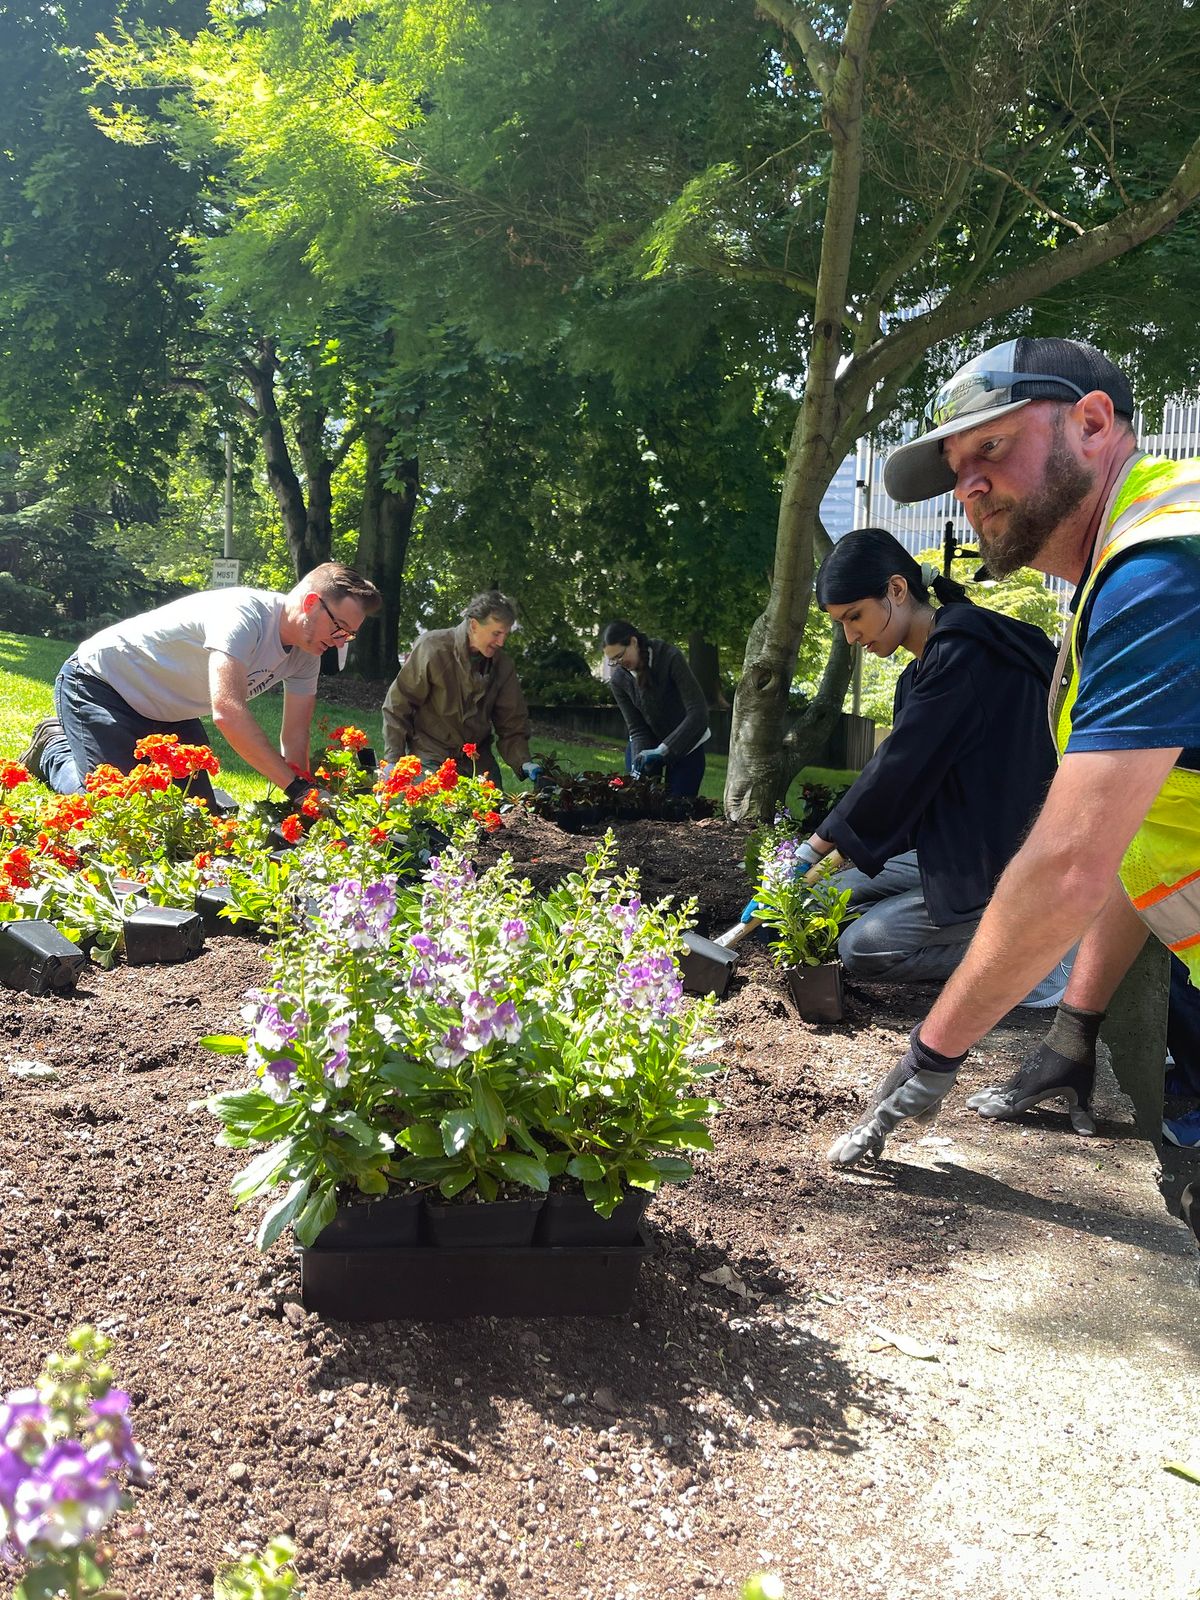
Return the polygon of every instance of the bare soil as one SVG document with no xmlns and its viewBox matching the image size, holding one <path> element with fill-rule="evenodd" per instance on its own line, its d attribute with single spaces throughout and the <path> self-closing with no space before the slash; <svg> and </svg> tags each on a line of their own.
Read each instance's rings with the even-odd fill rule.
<svg viewBox="0 0 1200 1600">
<path fill-rule="evenodd" d="M 115 1338 L 114 1359 L 156 1474 L 118 1525 L 115 1578 L 137 1600 L 208 1597 L 213 1573 L 232 1554 L 283 1530 L 296 1537 L 308 1600 L 418 1596 L 571 1596 L 583 1600 L 669 1600 L 735 1588 L 764 1565 L 784 1574 L 789 1598 L 926 1595 L 932 1589 L 981 1597 L 1068 1593 L 1051 1561 L 1044 1586 L 1023 1587 L 1006 1565 L 955 1567 L 924 1513 L 908 1533 L 898 1512 L 935 1482 L 949 1433 L 1037 1430 L 1030 1414 L 966 1416 L 972 1396 L 914 1386 L 895 1347 L 873 1366 L 864 1354 L 874 1317 L 956 1338 L 964 1266 L 977 1259 L 979 1202 L 1004 1209 L 988 1173 L 912 1165 L 889 1183 L 831 1173 L 822 1157 L 872 1081 L 895 1059 L 928 996 L 850 986 L 846 1023 L 825 1029 L 799 1023 L 764 948 L 749 948 L 719 1013 L 728 1070 L 714 1089 L 726 1106 L 692 1183 L 657 1197 L 649 1211 L 653 1248 L 628 1318 L 363 1324 L 323 1321 L 300 1307 L 298 1261 L 285 1241 L 261 1258 L 251 1243 L 257 1217 L 231 1211 L 227 1185 L 243 1158 L 218 1147 L 202 1098 L 234 1081 L 239 1067 L 198 1048 L 202 1034 L 238 1028 L 241 995 L 262 978 L 262 949 L 247 940 L 216 938 L 186 966 L 89 971 L 74 1000 L 0 995 L 0 1389 L 28 1381 L 73 1325 L 90 1319 Z M 697 895 L 701 931 L 716 933 L 735 920 L 746 894 L 741 862 L 746 830 L 716 819 L 692 825 L 630 824 L 619 834 L 622 862 L 641 866 L 646 894 Z M 510 849 L 539 886 L 579 863 L 588 842 L 522 815 L 487 847 Z M 984 1077 L 1010 1064 L 1029 1035 L 1019 1027 L 979 1064 Z M 1105 1125 L 1092 1152 L 1117 1162 L 1127 1130 Z M 1032 1224 L 1048 1232 L 1067 1200 L 1035 1203 Z M 33 1060 L 53 1067 L 53 1079 L 14 1076 L 11 1066 Z M 1048 1118 L 1035 1137 L 1064 1141 L 1065 1118 Z M 1152 1593 L 1100 1584 L 1090 1594 Z"/>
</svg>

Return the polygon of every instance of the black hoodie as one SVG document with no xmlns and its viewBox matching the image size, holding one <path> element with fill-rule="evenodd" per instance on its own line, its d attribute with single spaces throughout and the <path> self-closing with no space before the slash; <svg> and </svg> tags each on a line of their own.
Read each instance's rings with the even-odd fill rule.
<svg viewBox="0 0 1200 1600">
<path fill-rule="evenodd" d="M 926 905 L 933 924 L 943 926 L 977 917 L 992 894 L 996 880 L 1021 843 L 1043 801 L 1057 763 L 1048 723 L 1047 700 L 1056 654 L 1045 634 L 1031 625 L 970 604 L 953 603 L 937 610 L 924 654 L 907 665 L 896 686 L 893 730 L 842 800 L 816 830 L 868 876 L 877 875 L 889 858 L 915 847 Z"/>
</svg>

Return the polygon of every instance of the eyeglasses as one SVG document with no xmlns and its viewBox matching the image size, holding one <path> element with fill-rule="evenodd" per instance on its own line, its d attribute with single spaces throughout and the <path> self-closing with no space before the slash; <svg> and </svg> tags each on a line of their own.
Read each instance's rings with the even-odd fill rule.
<svg viewBox="0 0 1200 1600">
<path fill-rule="evenodd" d="M 1085 390 L 1058 375 L 980 370 L 956 375 L 945 384 L 925 411 L 926 423 L 937 428 L 961 415 L 993 409 L 1010 402 L 1013 388 L 1018 383 L 1050 383 L 1069 390 L 1077 397 L 1083 397 Z"/>
<path fill-rule="evenodd" d="M 339 637 L 345 642 L 352 642 L 357 636 L 357 630 L 352 630 L 346 627 L 337 617 L 326 603 L 323 597 L 318 594 L 316 597 L 319 603 L 334 626 L 335 637 Z"/>
<path fill-rule="evenodd" d="M 623 646 L 621 646 L 616 654 L 611 654 L 606 650 L 604 652 L 606 660 L 612 665 L 622 665 L 633 646 L 634 641 L 631 640 Z"/>
</svg>

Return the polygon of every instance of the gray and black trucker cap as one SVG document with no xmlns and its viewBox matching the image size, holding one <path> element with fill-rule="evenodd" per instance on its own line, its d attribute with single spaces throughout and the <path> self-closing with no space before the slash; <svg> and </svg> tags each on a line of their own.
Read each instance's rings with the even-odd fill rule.
<svg viewBox="0 0 1200 1600">
<path fill-rule="evenodd" d="M 1068 339 L 1020 337 L 988 349 L 966 363 L 941 388 L 925 413 L 929 431 L 890 453 L 883 472 L 886 491 L 898 503 L 921 501 L 953 490 L 956 481 L 942 454 L 941 441 L 1040 399 L 1074 400 L 1097 389 L 1109 396 L 1117 413 L 1131 420 L 1135 407 L 1128 379 L 1103 354 L 1088 344 Z"/>
</svg>

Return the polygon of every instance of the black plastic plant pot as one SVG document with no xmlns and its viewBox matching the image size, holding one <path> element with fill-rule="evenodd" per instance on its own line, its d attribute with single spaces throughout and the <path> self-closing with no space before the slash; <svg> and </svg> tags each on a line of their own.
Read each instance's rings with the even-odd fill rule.
<svg viewBox="0 0 1200 1600">
<path fill-rule="evenodd" d="M 356 752 L 358 765 L 363 771 L 377 771 L 378 762 L 375 750 L 369 746 L 364 746 Z"/>
<path fill-rule="evenodd" d="M 111 881 L 111 886 L 114 894 L 121 897 L 133 896 L 140 900 L 145 901 L 148 897 L 145 884 L 138 881 L 120 877 L 114 877 Z"/>
<path fill-rule="evenodd" d="M 723 996 L 737 964 L 739 953 L 688 930 L 683 936 L 685 954 L 680 964 L 683 987 L 688 994 Z"/>
<path fill-rule="evenodd" d="M 539 1217 L 536 1241 L 543 1246 L 618 1246 L 631 1244 L 637 1241 L 643 1216 L 651 1196 L 646 1190 L 630 1190 L 608 1218 L 601 1216 L 581 1191 L 549 1192 Z"/>
<path fill-rule="evenodd" d="M 495 1248 L 528 1246 L 532 1244 L 539 1214 L 545 1197 L 538 1195 L 526 1198 L 485 1202 L 473 1200 L 438 1201 L 427 1197 L 424 1209 L 425 1231 L 428 1244 L 439 1249 Z"/>
<path fill-rule="evenodd" d="M 48 922 L 32 919 L 21 921 L 0 923 L 0 982 L 7 988 L 26 991 L 35 996 L 73 993 L 86 962 L 86 954 Z"/>
<path fill-rule="evenodd" d="M 377 1321 L 397 1319 L 445 1321 L 468 1317 L 619 1316 L 631 1310 L 641 1266 L 650 1249 L 641 1237 L 635 1243 L 613 1247 L 457 1249 L 301 1249 L 301 1302 L 312 1312 L 345 1321 Z"/>
<path fill-rule="evenodd" d="M 268 836 L 268 843 L 271 848 L 271 858 L 278 860 L 285 854 L 294 850 L 299 841 L 293 842 L 284 835 L 279 825 L 273 825 L 269 831 Z"/>
<path fill-rule="evenodd" d="M 212 791 L 213 799 L 211 808 L 217 815 L 226 816 L 236 813 L 238 809 L 238 802 L 229 792 L 214 785 Z"/>
<path fill-rule="evenodd" d="M 178 963 L 197 955 L 204 947 L 204 923 L 199 915 L 182 909 L 158 906 L 148 906 L 140 909 L 124 920 L 123 931 L 125 958 L 129 965 Z"/>
<path fill-rule="evenodd" d="M 227 934 L 253 934 L 259 932 L 259 924 L 248 917 L 240 917 L 236 920 L 223 916 L 222 909 L 233 905 L 233 895 L 229 887 L 224 885 L 214 885 L 199 891 L 195 897 L 194 910 L 200 916 L 206 934 L 218 935 Z"/>
<path fill-rule="evenodd" d="M 424 1197 L 417 1191 L 370 1198 L 358 1194 L 341 1203 L 331 1222 L 322 1231 L 311 1248 L 318 1250 L 341 1250 L 413 1247 L 418 1246 Z"/>
<path fill-rule="evenodd" d="M 829 962 L 814 966 L 793 966 L 786 969 L 787 983 L 801 1020 L 811 1023 L 824 1024 L 836 1023 L 844 1020 L 842 970 L 840 962 Z"/>
</svg>

